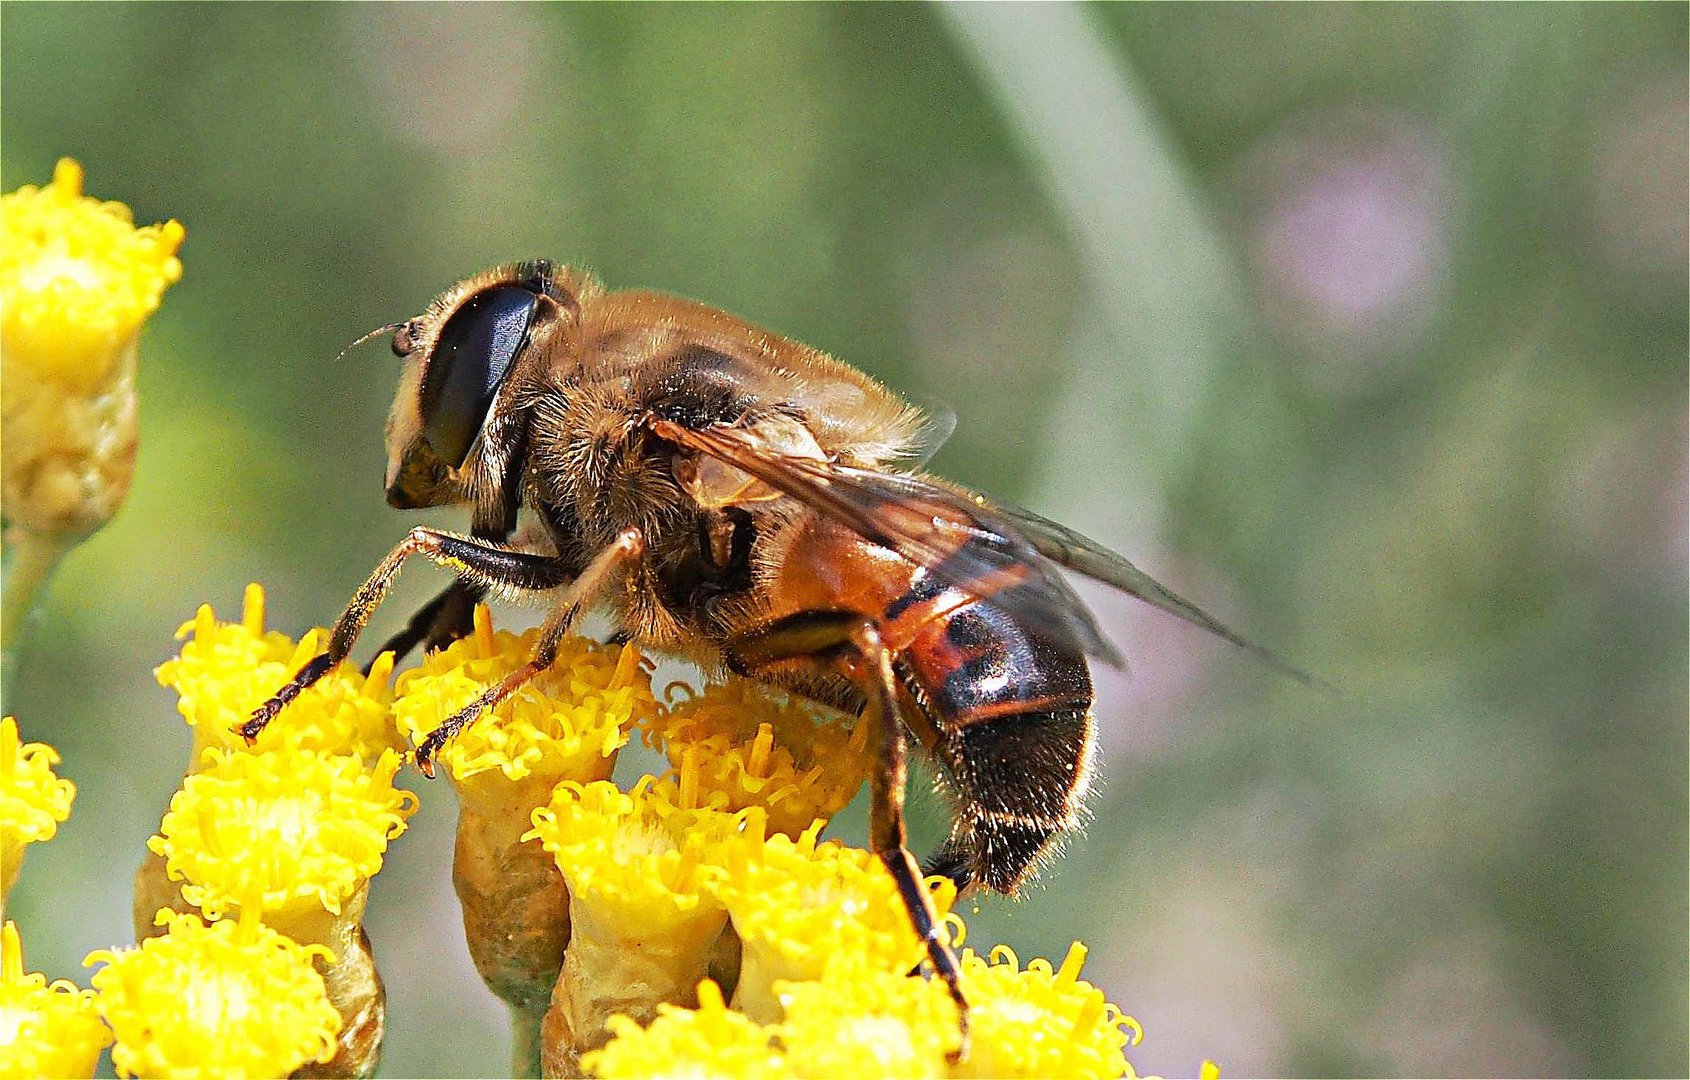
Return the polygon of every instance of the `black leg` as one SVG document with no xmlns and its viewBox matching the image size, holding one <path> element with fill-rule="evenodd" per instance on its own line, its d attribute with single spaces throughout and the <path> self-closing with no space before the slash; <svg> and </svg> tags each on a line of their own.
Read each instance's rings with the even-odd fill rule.
<svg viewBox="0 0 1690 1080">
<path fill-rule="evenodd" d="M 401 660 L 421 643 L 427 651 L 434 651 L 472 633 L 474 607 L 485 596 L 486 588 L 479 584 L 456 580 L 413 615 L 405 627 L 381 646 L 376 653 L 393 652 L 396 661 Z M 368 674 L 371 665 L 366 664 L 363 671 Z"/>
<path fill-rule="evenodd" d="M 940 924 L 932 900 L 907 845 L 904 817 L 904 800 L 907 778 L 906 731 L 898 710 L 893 658 L 872 621 L 852 612 L 817 611 L 794 614 L 728 642 L 726 650 L 733 667 L 754 677 L 758 669 L 787 661 L 808 660 L 827 670 L 840 670 L 840 661 L 851 657 L 856 663 L 843 665 L 866 697 L 866 707 L 861 721 L 878 724 L 880 763 L 871 781 L 871 846 L 890 872 L 919 939 L 923 942 L 933 972 L 942 979 L 958 1008 L 962 1042 L 954 1058 L 967 1057 L 969 1037 L 968 1005 L 961 989 L 957 959 Z"/>
<path fill-rule="evenodd" d="M 254 712 L 238 731 L 249 743 L 290 702 L 344 660 L 373 613 L 390 590 L 405 559 L 418 553 L 481 586 L 495 585 L 531 591 L 555 588 L 571 580 L 570 570 L 554 558 L 510 550 L 484 542 L 418 526 L 386 556 L 358 590 L 333 627 L 326 653 L 315 658 Z"/>
</svg>

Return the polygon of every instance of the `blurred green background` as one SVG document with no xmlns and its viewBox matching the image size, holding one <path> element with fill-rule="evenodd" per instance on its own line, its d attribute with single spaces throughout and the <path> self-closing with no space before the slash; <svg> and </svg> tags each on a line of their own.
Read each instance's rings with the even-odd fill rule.
<svg viewBox="0 0 1690 1080">
<path fill-rule="evenodd" d="M 54 742 L 81 793 L 60 838 L 33 850 L 11 903 L 33 968 L 84 981 L 83 955 L 129 938 L 129 878 L 183 769 L 188 733 L 151 673 L 199 602 L 233 614 L 247 580 L 268 585 L 273 620 L 293 633 L 326 620 L 413 519 L 383 504 L 381 429 L 398 365 L 380 345 L 330 359 L 363 330 L 416 312 L 442 286 L 498 260 L 544 255 L 591 266 L 613 285 L 659 287 L 710 301 L 834 353 L 961 416 L 936 470 L 1080 526 L 1343 689 L 1315 694 L 1137 604 L 1088 592 L 1134 667 L 1099 675 L 1104 774 L 1090 830 L 1024 902 L 982 901 L 970 941 L 1056 957 L 1076 935 L 1092 946 L 1088 973 L 1147 1028 L 1137 1067 L 1187 1075 L 1208 1055 L 1232 1074 L 1686 1075 L 1686 8 L 1682 5 L 1192 7 L 117 5 L 6 4 L 3 14 L 3 187 L 46 181 L 59 154 L 83 161 L 91 193 L 186 223 L 185 274 L 148 330 L 142 353 L 143 449 L 130 502 L 55 578 L 8 701 L 28 737 Z M 451 792 L 417 779 L 425 807 L 376 885 L 369 925 L 390 993 L 386 1075 L 492 1075 L 506 1068 L 504 1017 L 469 968 L 449 882 Z M 376 623 L 379 637 L 444 579 L 419 567 Z M 914 827 L 926 847 L 942 827 L 928 798 Z"/>
</svg>

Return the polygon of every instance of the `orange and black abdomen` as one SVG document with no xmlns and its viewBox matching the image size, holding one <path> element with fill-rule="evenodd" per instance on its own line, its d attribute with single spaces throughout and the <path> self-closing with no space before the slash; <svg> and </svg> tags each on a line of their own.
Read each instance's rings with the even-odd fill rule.
<svg viewBox="0 0 1690 1080">
<path fill-rule="evenodd" d="M 1027 881 L 1061 836 L 1079 822 L 1093 758 L 1092 687 L 1086 663 L 1077 646 L 1053 642 L 1032 631 L 1005 607 L 982 600 L 839 525 L 812 517 L 789 534 L 767 593 L 774 601 L 763 616 L 771 623 L 806 612 L 853 611 L 873 621 L 894 657 L 907 723 L 940 766 L 957 814 L 951 838 L 927 868 L 964 884 L 976 883 L 1008 893 Z M 1025 569 L 1010 564 L 993 584 L 1013 590 Z M 779 671 L 765 668 L 761 676 L 781 681 Z"/>
<path fill-rule="evenodd" d="M 912 699 L 933 729 L 931 752 L 943 767 L 956 802 L 957 818 L 951 839 L 927 868 L 963 883 L 976 882 L 1000 892 L 1013 892 L 1031 876 L 1062 835 L 1078 823 L 1090 774 L 1094 743 L 1091 682 L 1085 659 L 1075 648 L 1045 640 L 998 606 L 934 585 L 918 571 L 908 593 L 892 602 L 881 617 L 898 652 L 896 667 Z M 909 616 L 924 608 L 925 618 L 909 633 Z"/>
</svg>

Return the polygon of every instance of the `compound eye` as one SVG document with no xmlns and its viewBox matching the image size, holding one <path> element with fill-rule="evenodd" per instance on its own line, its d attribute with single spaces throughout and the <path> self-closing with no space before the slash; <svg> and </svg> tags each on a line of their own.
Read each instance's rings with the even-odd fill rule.
<svg viewBox="0 0 1690 1080">
<path fill-rule="evenodd" d="M 455 468 L 462 464 L 481 427 L 506 372 L 525 345 L 539 300 L 535 294 L 517 286 L 499 286 L 477 293 L 464 302 L 443 325 L 430 357 L 422 395 L 423 435 L 441 461 Z"/>
</svg>

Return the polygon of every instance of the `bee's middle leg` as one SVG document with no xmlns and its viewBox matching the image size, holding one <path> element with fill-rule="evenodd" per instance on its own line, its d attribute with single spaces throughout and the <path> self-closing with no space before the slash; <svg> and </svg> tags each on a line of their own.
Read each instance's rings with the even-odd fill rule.
<svg viewBox="0 0 1690 1080">
<path fill-rule="evenodd" d="M 842 660 L 852 660 L 845 666 L 868 701 L 862 722 L 877 723 L 880 753 L 871 788 L 871 845 L 890 873 L 935 974 L 943 980 L 958 1009 L 962 1040 L 956 1058 L 966 1057 L 969 1039 L 968 1005 L 961 989 L 957 960 L 907 842 L 904 807 L 907 778 L 907 734 L 897 706 L 897 685 L 892 656 L 873 621 L 851 611 L 812 611 L 793 614 L 728 641 L 724 649 L 731 667 L 754 678 L 759 670 L 794 661 L 809 662 L 819 670 L 838 671 Z"/>
<path fill-rule="evenodd" d="M 426 776 L 434 777 L 434 758 L 445 743 L 485 711 L 494 708 L 526 683 L 551 666 L 556 658 L 559 646 L 580 616 L 614 576 L 615 572 L 641 556 L 646 548 L 643 535 L 639 529 L 628 529 L 594 557 L 557 600 L 542 626 L 533 654 L 528 662 L 483 692 L 430 733 L 417 747 L 416 763 Z"/>
</svg>

